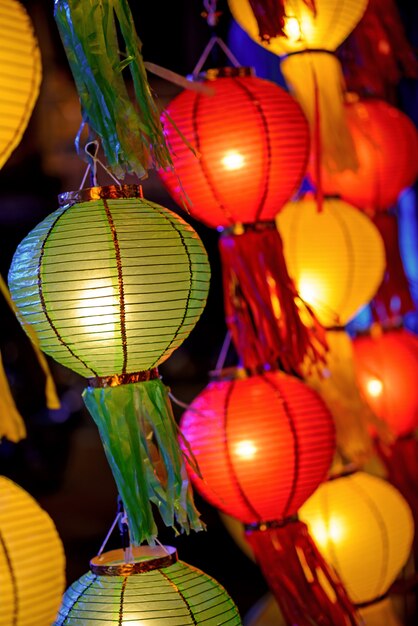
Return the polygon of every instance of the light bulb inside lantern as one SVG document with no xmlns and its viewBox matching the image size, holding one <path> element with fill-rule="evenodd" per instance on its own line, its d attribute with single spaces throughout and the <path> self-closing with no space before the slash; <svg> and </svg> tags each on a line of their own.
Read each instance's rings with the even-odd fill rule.
<svg viewBox="0 0 418 626">
<path fill-rule="evenodd" d="M 245 160 L 244 156 L 238 152 L 234 151 L 228 151 L 224 156 L 221 161 L 225 169 L 230 170 L 230 171 L 240 169 L 244 166 Z"/>
<path fill-rule="evenodd" d="M 90 281 L 84 290 L 80 292 L 79 299 L 80 304 L 77 308 L 77 317 L 81 324 L 87 328 L 88 332 L 96 338 L 103 337 L 115 332 L 115 327 L 119 317 L 119 302 L 113 285 L 104 285 L 105 281 Z"/>
<path fill-rule="evenodd" d="M 256 454 L 257 449 L 252 441 L 245 440 L 240 442 L 236 445 L 235 451 L 237 455 L 243 459 L 250 460 L 254 458 Z"/>
<path fill-rule="evenodd" d="M 293 43 L 298 41 L 301 37 L 301 31 L 298 19 L 295 17 L 286 17 L 284 24 L 284 32 L 288 39 Z"/>
<path fill-rule="evenodd" d="M 373 379 L 369 379 L 366 386 L 368 394 L 373 397 L 379 397 L 381 394 L 383 390 L 383 385 L 382 381 L 376 378 L 371 378 Z"/>
<path fill-rule="evenodd" d="M 318 519 L 310 524 L 310 529 L 315 541 L 323 548 L 327 547 L 329 543 L 340 543 L 344 535 L 344 529 L 340 519 L 331 516 L 327 523 L 323 519 Z"/>
</svg>

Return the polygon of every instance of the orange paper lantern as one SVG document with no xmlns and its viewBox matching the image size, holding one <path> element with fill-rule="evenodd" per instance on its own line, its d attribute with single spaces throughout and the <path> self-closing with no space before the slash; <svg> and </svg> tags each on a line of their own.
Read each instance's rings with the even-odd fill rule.
<svg viewBox="0 0 418 626">
<path fill-rule="evenodd" d="M 186 201 L 194 217 L 213 227 L 272 220 L 281 207 L 297 189 L 306 169 L 309 146 L 309 134 L 307 122 L 299 105 L 288 93 L 273 83 L 250 75 L 247 68 L 228 69 L 228 73 L 238 74 L 224 77 L 221 70 L 208 71 L 206 80 L 215 93 L 211 96 L 191 91 L 185 91 L 175 98 L 167 108 L 169 116 L 165 121 L 165 131 L 173 153 L 173 164 L 181 183 L 172 171 L 160 171 L 160 175 L 169 192 L 180 205 Z M 170 122 L 170 117 L 197 152 L 197 159 Z"/>
<path fill-rule="evenodd" d="M 414 183 L 418 173 L 418 134 L 412 121 L 403 113 L 391 105 L 376 99 L 352 101 L 345 104 L 347 122 L 354 142 L 358 160 L 358 169 L 354 171 L 330 172 L 324 168 L 322 172 L 322 185 L 325 193 L 341 196 L 346 201 L 370 213 L 390 208 L 396 201 L 402 190 Z"/>
</svg>

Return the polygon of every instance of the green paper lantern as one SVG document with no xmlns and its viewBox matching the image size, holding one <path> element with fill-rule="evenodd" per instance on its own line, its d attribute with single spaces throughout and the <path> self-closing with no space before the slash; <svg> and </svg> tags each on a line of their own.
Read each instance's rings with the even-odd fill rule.
<svg viewBox="0 0 418 626">
<path fill-rule="evenodd" d="M 86 404 L 98 426 L 112 470 L 127 511 L 134 543 L 154 539 L 156 532 L 149 500 L 158 505 L 166 523 L 174 526 L 176 521 L 184 530 L 201 527 L 188 488 L 183 459 L 176 440 L 177 432 L 166 389 L 160 380 L 156 369 L 186 338 L 196 323 L 205 305 L 210 274 L 206 252 L 195 231 L 174 213 L 142 198 L 140 186 L 97 187 L 61 196 L 63 205 L 34 229 L 20 244 L 13 259 L 9 275 L 10 292 L 22 318 L 36 328 L 41 348 L 59 362 L 91 380 L 84 395 Z"/>
<path fill-rule="evenodd" d="M 54 626 L 81 626 L 101 624 L 105 626 L 128 624 L 132 626 L 197 626 L 201 624 L 205 626 L 239 626 L 241 622 L 237 608 L 222 586 L 203 572 L 181 561 L 177 561 L 177 554 L 174 548 L 156 548 L 142 547 L 134 550 L 134 560 L 125 564 L 122 550 L 116 550 L 95 558 L 90 563 L 91 571 L 83 576 L 70 587 L 65 594 L 59 614 Z"/>
</svg>

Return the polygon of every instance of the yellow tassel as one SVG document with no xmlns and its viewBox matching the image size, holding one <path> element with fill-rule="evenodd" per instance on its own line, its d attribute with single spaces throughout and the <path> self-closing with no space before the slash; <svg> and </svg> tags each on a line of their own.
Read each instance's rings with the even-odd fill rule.
<svg viewBox="0 0 418 626">
<path fill-rule="evenodd" d="M 19 314 L 12 300 L 6 284 L 0 274 L 0 290 L 11 309 L 20 320 L 32 342 L 33 348 L 37 357 L 39 364 L 43 371 L 46 379 L 45 382 L 45 390 L 46 404 L 49 409 L 60 409 L 60 403 L 52 376 L 46 359 L 39 346 L 39 344 L 35 329 L 24 320 Z"/>
<path fill-rule="evenodd" d="M 281 61 L 281 70 L 290 89 L 304 111 L 309 123 L 313 140 L 313 150 L 315 150 L 315 131 L 317 122 L 315 112 L 315 83 L 317 82 L 319 90 L 319 109 L 320 139 L 322 150 L 322 163 L 330 171 L 342 171 L 346 169 L 357 170 L 358 164 L 354 144 L 347 126 L 343 104 L 344 100 L 344 81 L 339 61 L 334 55 L 326 52 L 307 52 L 288 56 Z"/>
<path fill-rule="evenodd" d="M 0 355 L 0 442 L 3 437 L 15 443 L 26 437 L 26 429 L 22 418 L 16 406 L 10 390 L 4 369 L 1 357 Z"/>
</svg>

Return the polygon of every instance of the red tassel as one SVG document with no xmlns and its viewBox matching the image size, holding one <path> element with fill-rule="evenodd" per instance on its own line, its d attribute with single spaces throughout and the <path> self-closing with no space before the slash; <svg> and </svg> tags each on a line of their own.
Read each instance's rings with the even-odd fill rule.
<svg viewBox="0 0 418 626">
<path fill-rule="evenodd" d="M 369 0 L 368 6 L 362 19 L 352 33 L 337 51 L 341 61 L 348 90 L 362 95 L 379 97 L 391 101 L 395 101 L 396 92 L 394 88 L 403 76 L 413 78 L 418 78 L 418 64 L 413 51 L 407 40 L 396 5 L 394 0 Z"/>
<path fill-rule="evenodd" d="M 281 608 L 284 618 L 288 624 L 300 626 L 354 626 L 362 623 L 340 580 L 334 571 L 324 560 L 309 534 L 306 524 L 298 520 L 290 520 L 281 527 L 272 527 L 247 531 L 246 536 L 270 588 Z"/>
<path fill-rule="evenodd" d="M 252 11 L 257 21 L 259 32 L 259 36 L 262 41 L 268 41 L 272 38 L 279 36 L 285 36 L 284 28 L 285 20 L 285 0 L 249 0 Z M 305 3 L 315 15 L 315 0 L 304 0 Z"/>
<path fill-rule="evenodd" d="M 226 321 L 239 357 L 244 367 L 254 372 L 267 365 L 274 367 L 280 366 L 285 372 L 301 374 L 301 365 L 305 357 L 309 357 L 311 363 L 325 360 L 326 343 L 325 332 L 316 319 L 311 309 L 300 299 L 295 286 L 287 271 L 281 238 L 274 223 L 257 223 L 241 235 L 229 234 L 223 235 L 220 240 L 220 251 L 222 262 Z"/>
<path fill-rule="evenodd" d="M 383 281 L 376 294 L 371 302 L 371 308 L 374 319 L 382 324 L 395 321 L 409 312 L 415 309 L 406 275 L 404 269 L 399 248 L 399 240 L 397 220 L 395 216 L 384 212 L 378 212 L 373 219 L 373 220 L 381 235 L 385 246 L 386 264 L 386 269 Z"/>
<path fill-rule="evenodd" d="M 390 445 L 385 445 L 376 439 L 375 446 L 380 458 L 386 468 L 388 481 L 395 486 L 405 498 L 409 505 L 413 516 L 416 530 L 418 527 L 418 486 L 417 482 L 418 472 L 418 442 L 414 434 L 407 436 L 399 437 L 395 442 Z M 418 532 L 415 532 L 414 541 L 414 550 L 416 562 L 418 562 Z"/>
</svg>

